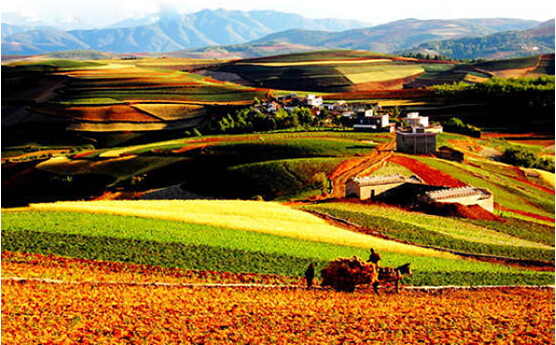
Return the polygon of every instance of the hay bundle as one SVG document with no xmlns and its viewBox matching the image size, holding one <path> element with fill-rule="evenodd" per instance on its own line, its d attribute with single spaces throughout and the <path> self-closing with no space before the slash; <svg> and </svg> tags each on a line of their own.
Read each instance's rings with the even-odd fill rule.
<svg viewBox="0 0 556 345">
<path fill-rule="evenodd" d="M 356 284 L 371 284 L 377 281 L 378 277 L 378 272 L 375 264 L 366 262 L 355 256 L 351 258 L 339 258 L 330 262 L 326 267 L 321 270 L 322 282 L 321 286 L 332 286 L 335 290 L 353 292 Z"/>
</svg>

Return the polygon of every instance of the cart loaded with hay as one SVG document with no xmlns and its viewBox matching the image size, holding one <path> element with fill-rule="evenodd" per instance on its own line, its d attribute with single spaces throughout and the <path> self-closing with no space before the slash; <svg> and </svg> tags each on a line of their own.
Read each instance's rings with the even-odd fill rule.
<svg viewBox="0 0 556 345">
<path fill-rule="evenodd" d="M 373 286 L 374 291 L 378 294 L 378 286 L 387 283 L 394 283 L 396 288 L 396 292 L 399 293 L 399 284 L 402 280 L 404 275 L 411 275 L 410 263 L 408 263 L 396 268 L 390 267 L 379 267 L 375 264 L 370 262 L 366 262 L 355 256 L 351 258 L 339 258 L 328 263 L 328 265 L 321 270 L 322 281 L 321 286 L 325 287 L 330 286 L 338 291 L 354 292 L 356 285 L 369 284 Z"/>
</svg>

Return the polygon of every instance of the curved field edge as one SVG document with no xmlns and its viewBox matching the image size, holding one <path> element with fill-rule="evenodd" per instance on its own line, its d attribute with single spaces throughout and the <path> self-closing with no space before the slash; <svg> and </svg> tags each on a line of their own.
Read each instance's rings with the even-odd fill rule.
<svg viewBox="0 0 556 345">
<path fill-rule="evenodd" d="M 287 206 L 272 202 L 245 201 L 239 200 L 196 200 L 118 201 L 105 201 L 73 202 L 59 202 L 46 204 L 31 204 L 29 209 L 36 211 L 79 212 L 98 214 L 107 214 L 138 217 L 163 219 L 210 226 L 235 229 L 294 238 L 303 240 L 366 248 L 374 247 L 376 250 L 433 257 L 455 258 L 455 256 L 447 253 L 386 240 L 332 226 L 325 221 L 313 215 Z M 173 236 L 182 236 L 181 232 L 175 232 Z"/>
<path fill-rule="evenodd" d="M 265 234 L 172 221 L 97 214 L 45 212 L 15 212 L 3 214 L 2 248 L 9 251 L 66 256 L 84 259 L 110 261 L 198 270 L 210 270 L 230 272 L 246 272 L 296 277 L 301 277 L 309 262 L 315 263 L 317 272 L 329 261 L 338 257 L 350 257 L 354 255 L 364 258 L 368 255 L 367 249 L 321 243 Z M 468 260 L 437 258 L 387 252 L 381 252 L 383 266 L 397 266 L 407 262 L 412 264 L 414 275 L 403 281 L 411 285 L 541 285 L 552 283 L 555 275 L 551 272 L 535 272 Z M 177 239 L 174 235 L 179 233 L 183 236 Z"/>
<path fill-rule="evenodd" d="M 377 231 L 387 236 L 410 243 L 438 247 L 470 253 L 493 255 L 526 259 L 554 261 L 554 237 L 533 233 L 534 230 L 516 229 L 510 224 L 491 222 L 468 222 L 455 218 L 442 217 L 400 210 L 396 208 L 371 205 L 336 203 L 302 206 L 303 209 L 325 213 L 337 218 L 344 219 L 363 227 Z M 523 227 L 523 223 L 517 223 L 515 227 Z M 534 240 L 541 240 L 540 244 Z M 530 239 L 522 239 L 523 236 Z"/>
</svg>

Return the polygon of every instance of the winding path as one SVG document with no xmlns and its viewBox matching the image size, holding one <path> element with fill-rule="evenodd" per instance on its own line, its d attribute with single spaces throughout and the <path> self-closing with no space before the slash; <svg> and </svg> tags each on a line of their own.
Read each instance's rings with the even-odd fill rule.
<svg viewBox="0 0 556 345">
<path fill-rule="evenodd" d="M 395 147 L 395 142 L 387 142 L 389 143 L 379 145 L 372 153 L 366 156 L 357 158 L 349 159 L 343 162 L 332 174 L 330 178 L 332 186 L 332 192 L 329 194 L 321 197 L 321 200 L 330 199 L 340 199 L 345 197 L 345 183 L 351 178 L 356 176 L 369 168 L 370 168 L 383 162 L 391 156 Z"/>
</svg>

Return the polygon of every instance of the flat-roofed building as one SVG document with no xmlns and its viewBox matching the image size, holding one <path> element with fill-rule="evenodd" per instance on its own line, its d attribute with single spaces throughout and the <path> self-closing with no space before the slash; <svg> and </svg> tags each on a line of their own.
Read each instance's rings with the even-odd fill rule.
<svg viewBox="0 0 556 345">
<path fill-rule="evenodd" d="M 494 210 L 494 196 L 489 190 L 470 186 L 465 187 L 449 188 L 427 192 L 419 197 L 419 201 L 426 203 L 458 203 L 466 206 L 477 205 L 492 213 Z"/>
<path fill-rule="evenodd" d="M 346 197 L 356 196 L 361 200 L 373 199 L 381 194 L 382 194 L 405 183 L 423 183 L 421 179 L 414 175 L 410 177 L 405 177 L 398 174 L 392 175 L 384 175 L 360 177 L 356 177 L 351 179 L 346 182 Z"/>
<path fill-rule="evenodd" d="M 396 131 L 396 151 L 411 154 L 425 154 L 434 153 L 436 150 L 436 133 L 425 132 L 425 127 L 415 127 L 408 130 L 400 130 Z"/>
</svg>

